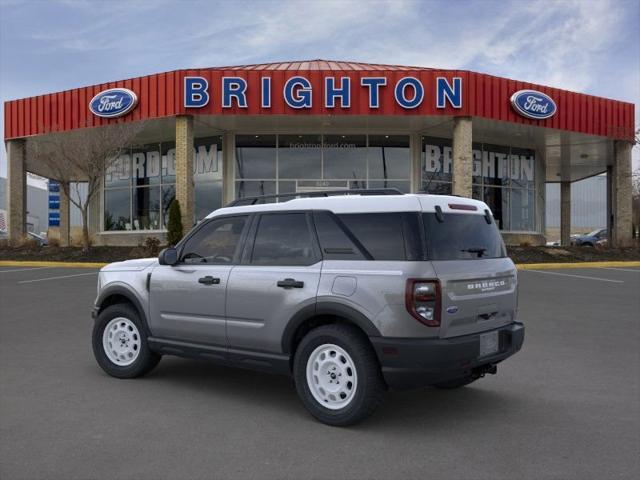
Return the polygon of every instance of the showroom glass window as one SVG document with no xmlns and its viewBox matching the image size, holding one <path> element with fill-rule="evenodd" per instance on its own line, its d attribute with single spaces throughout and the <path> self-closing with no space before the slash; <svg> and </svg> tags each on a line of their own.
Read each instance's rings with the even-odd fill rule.
<svg viewBox="0 0 640 480">
<path fill-rule="evenodd" d="M 473 143 L 472 198 L 482 200 L 489 205 L 496 219 L 496 223 L 501 230 L 530 232 L 536 230 L 535 217 L 535 200 L 536 196 L 535 179 L 535 150 L 483 143 Z M 451 140 L 431 137 L 423 137 L 421 171 L 422 186 L 421 190 L 436 194 L 450 194 L 452 190 L 452 155 Z"/>
<path fill-rule="evenodd" d="M 122 153 L 107 170 L 105 177 L 103 231 L 155 231 L 164 229 L 168 219 L 168 209 L 175 196 L 175 144 L 170 142 L 134 146 Z M 195 222 L 202 219 L 213 210 L 221 206 L 222 158 L 222 142 L 220 136 L 195 139 L 194 146 L 194 172 Z"/>
<path fill-rule="evenodd" d="M 283 193 L 308 192 L 316 190 L 341 190 L 367 188 L 397 188 L 405 192 L 410 192 L 411 161 L 408 135 L 357 135 L 281 134 L 277 135 L 236 135 L 236 169 L 235 192 L 238 198 L 250 196 Z"/>
</svg>

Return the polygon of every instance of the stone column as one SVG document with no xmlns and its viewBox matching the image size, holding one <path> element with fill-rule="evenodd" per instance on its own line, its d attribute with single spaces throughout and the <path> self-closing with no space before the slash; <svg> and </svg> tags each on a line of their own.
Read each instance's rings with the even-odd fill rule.
<svg viewBox="0 0 640 480">
<path fill-rule="evenodd" d="M 615 144 L 615 163 L 613 169 L 612 187 L 613 219 L 611 245 L 618 247 L 627 247 L 631 245 L 632 241 L 632 175 L 631 166 L 632 158 L 631 154 L 632 148 L 632 143 L 624 141 L 617 141 Z"/>
<path fill-rule="evenodd" d="M 472 121 L 470 117 L 454 117 L 452 163 L 453 175 L 452 194 L 470 198 L 472 197 L 472 168 L 473 164 L 472 151 Z"/>
<path fill-rule="evenodd" d="M 176 169 L 176 198 L 179 202 L 182 216 L 183 233 L 185 234 L 193 227 L 195 220 L 194 195 L 194 183 L 193 179 L 194 165 L 194 139 L 193 116 L 176 116 L 176 156 L 175 161 Z"/>
<path fill-rule="evenodd" d="M 222 196 L 223 194 L 222 203 L 223 206 L 227 204 L 235 199 L 235 135 L 231 133 L 225 133 L 223 136 L 223 141 L 222 152 L 223 156 L 222 173 Z"/>
<path fill-rule="evenodd" d="M 25 158 L 25 141 L 21 139 L 11 140 L 6 142 L 7 152 L 7 219 L 9 240 L 11 244 L 16 244 L 21 242 L 24 238 L 27 232 L 26 225 L 26 217 L 27 213 L 26 206 L 27 200 Z"/>
<path fill-rule="evenodd" d="M 63 186 L 62 182 L 60 182 L 60 213 L 59 236 L 60 246 L 66 247 L 70 245 L 70 203 L 69 198 L 65 192 L 65 187 L 67 190 L 71 188 L 69 184 Z"/>
<path fill-rule="evenodd" d="M 560 209 L 560 244 L 564 246 L 570 246 L 571 222 L 571 181 L 563 181 L 560 185 L 560 200 L 561 204 Z"/>
<path fill-rule="evenodd" d="M 411 184 L 410 191 L 415 193 L 422 191 L 422 180 L 421 176 L 422 158 L 422 137 L 418 132 L 410 135 L 411 174 Z"/>
</svg>

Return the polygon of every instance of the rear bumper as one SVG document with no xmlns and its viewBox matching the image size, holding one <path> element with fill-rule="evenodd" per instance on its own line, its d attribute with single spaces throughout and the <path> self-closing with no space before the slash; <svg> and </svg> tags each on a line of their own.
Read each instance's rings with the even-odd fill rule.
<svg viewBox="0 0 640 480">
<path fill-rule="evenodd" d="M 380 362 L 384 378 L 389 388 L 400 390 L 430 385 L 471 375 L 480 367 L 497 364 L 520 350 L 524 340 L 524 327 L 522 323 L 515 322 L 497 329 L 500 341 L 497 354 L 479 358 L 480 340 L 480 333 L 450 338 L 417 339 L 374 337 L 370 338 Z"/>
</svg>

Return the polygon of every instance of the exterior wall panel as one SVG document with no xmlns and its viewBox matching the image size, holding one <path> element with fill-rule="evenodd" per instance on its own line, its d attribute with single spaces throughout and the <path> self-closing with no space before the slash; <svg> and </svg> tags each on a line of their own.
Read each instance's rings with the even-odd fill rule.
<svg viewBox="0 0 640 480">
<path fill-rule="evenodd" d="M 66 131 L 84 127 L 127 122 L 184 114 L 201 115 L 262 115 L 277 114 L 300 115 L 449 115 L 473 116 L 528 125 L 534 125 L 626 140 L 633 140 L 634 112 L 631 104 L 468 71 L 448 70 L 317 61 L 214 69 L 179 70 L 6 102 L 5 140 L 58 131 Z M 121 87 L 132 89 L 139 97 L 139 106 L 124 117 L 116 119 L 100 119 L 88 111 L 88 101 L 103 89 Z M 510 106 L 509 99 L 512 93 L 522 89 L 535 89 L 547 94 L 555 100 L 558 110 L 555 116 L 547 120 L 533 120 L 521 117 Z M 313 107 L 309 109 L 293 109 L 283 102 L 282 93 L 285 82 L 296 75 L 305 76 L 312 84 Z M 395 102 L 393 91 L 398 78 L 413 75 L 423 83 L 426 97 L 418 108 L 405 110 Z M 458 76 L 463 78 L 463 106 L 459 110 L 450 107 L 436 109 L 435 94 L 436 79 L 439 75 L 451 79 Z M 324 107 L 324 78 L 332 75 L 337 81 L 344 76 L 351 77 L 351 105 L 349 109 Z M 223 76 L 237 76 L 246 79 L 249 84 L 247 109 L 235 106 L 223 109 L 221 105 L 221 82 Z M 185 75 L 206 77 L 209 82 L 210 103 L 204 107 L 186 109 L 182 102 Z M 359 85 L 362 76 L 386 76 L 388 83 L 381 90 L 381 104 L 379 109 L 369 109 L 367 90 Z M 260 95 L 261 79 L 264 75 L 272 78 L 272 108 L 261 108 Z"/>
</svg>

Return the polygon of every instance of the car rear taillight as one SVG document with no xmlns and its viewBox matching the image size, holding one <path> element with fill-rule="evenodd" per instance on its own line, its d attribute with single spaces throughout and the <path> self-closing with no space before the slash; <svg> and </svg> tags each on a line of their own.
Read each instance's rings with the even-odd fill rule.
<svg viewBox="0 0 640 480">
<path fill-rule="evenodd" d="M 407 279 L 405 297 L 407 310 L 415 319 L 428 326 L 435 327 L 440 325 L 441 295 L 439 280 Z"/>
</svg>

